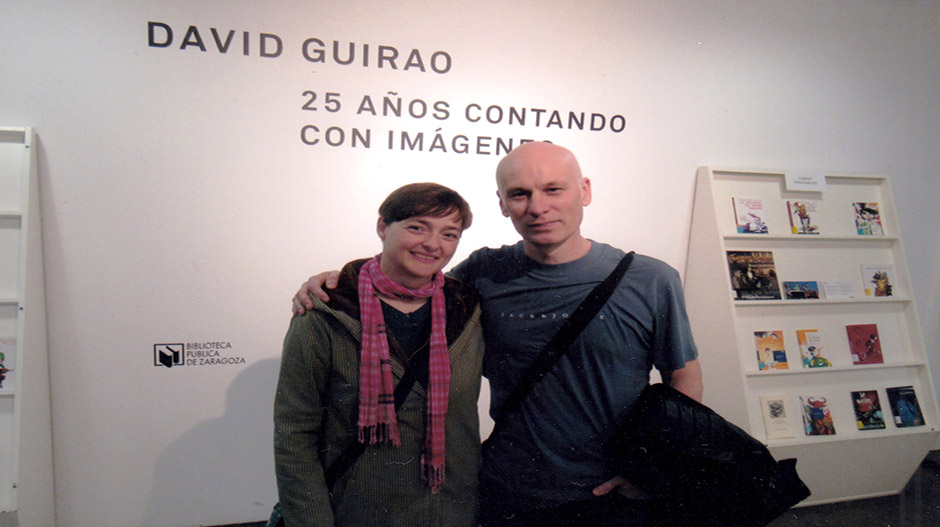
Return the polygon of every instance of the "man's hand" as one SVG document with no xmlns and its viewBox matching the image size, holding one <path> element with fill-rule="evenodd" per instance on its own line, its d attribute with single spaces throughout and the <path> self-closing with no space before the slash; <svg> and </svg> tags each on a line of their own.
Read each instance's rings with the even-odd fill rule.
<svg viewBox="0 0 940 527">
<path fill-rule="evenodd" d="M 622 477 L 618 476 L 594 488 L 592 492 L 596 496 L 603 496 L 615 490 L 625 497 L 630 499 L 639 500 L 648 499 L 652 496 L 636 487 Z"/>
<path fill-rule="evenodd" d="M 334 289 L 337 285 L 340 272 L 335 270 L 320 273 L 309 278 L 300 288 L 293 298 L 292 307 L 292 313 L 295 315 L 302 315 L 314 307 L 314 303 L 310 296 L 315 296 L 324 302 L 329 302 L 329 296 L 324 289 Z"/>
</svg>

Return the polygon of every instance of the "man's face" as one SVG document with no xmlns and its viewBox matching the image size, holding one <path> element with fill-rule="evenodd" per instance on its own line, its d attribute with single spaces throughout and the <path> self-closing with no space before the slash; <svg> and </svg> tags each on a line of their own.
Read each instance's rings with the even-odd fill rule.
<svg viewBox="0 0 940 527">
<path fill-rule="evenodd" d="M 543 247 L 561 247 L 568 241 L 580 236 L 580 226 L 583 216 L 583 207 L 591 202 L 590 181 L 566 163 L 558 162 L 550 158 L 521 159 L 502 173 L 498 179 L 498 196 L 503 214 L 511 219 L 516 230 L 526 242 Z"/>
</svg>

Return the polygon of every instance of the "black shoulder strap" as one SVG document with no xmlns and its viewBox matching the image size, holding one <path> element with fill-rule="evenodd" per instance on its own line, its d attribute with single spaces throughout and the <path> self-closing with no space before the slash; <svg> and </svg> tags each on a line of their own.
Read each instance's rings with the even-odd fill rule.
<svg viewBox="0 0 940 527">
<path fill-rule="evenodd" d="M 632 262 L 635 252 L 631 251 L 625 255 L 606 279 L 595 287 L 562 325 L 540 354 L 527 370 L 519 382 L 495 415 L 496 424 L 504 421 L 507 416 L 518 409 L 524 399 L 534 386 L 551 368 L 554 364 L 570 347 L 573 342 L 606 302 L 616 288 Z"/>
<path fill-rule="evenodd" d="M 328 489 L 333 487 L 334 483 L 345 473 L 368 446 L 354 439 L 344 450 L 340 456 L 325 472 L 325 479 Z M 397 412 L 412 389 L 416 381 L 415 370 L 422 361 L 427 361 L 429 349 L 426 344 L 406 365 L 405 371 L 394 391 L 394 405 Z"/>
</svg>

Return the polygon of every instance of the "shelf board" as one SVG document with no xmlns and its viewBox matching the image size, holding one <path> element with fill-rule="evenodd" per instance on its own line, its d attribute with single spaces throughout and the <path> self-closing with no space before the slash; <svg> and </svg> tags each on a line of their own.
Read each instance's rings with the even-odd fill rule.
<svg viewBox="0 0 940 527">
<path fill-rule="evenodd" d="M 733 300 L 734 307 L 800 306 L 828 305 L 841 304 L 881 304 L 904 303 L 911 302 L 911 298 L 906 296 L 894 296 L 890 297 L 871 297 L 836 299 L 811 299 L 789 300 Z"/>
<path fill-rule="evenodd" d="M 893 242 L 901 239 L 897 236 L 889 235 L 799 235 L 792 234 L 782 235 L 754 234 L 736 234 L 723 234 L 724 240 L 771 241 L 777 242 L 782 241 L 819 242 L 856 242 L 860 241 L 865 242 Z"/>
<path fill-rule="evenodd" d="M 825 436 L 809 436 L 805 435 L 788 438 L 776 439 L 770 439 L 764 438 L 764 442 L 769 448 L 799 446 L 822 443 L 851 442 L 853 441 L 891 437 L 903 435 L 934 434 L 938 431 L 937 426 L 925 425 L 914 427 L 897 428 L 889 424 L 885 429 L 860 430 L 854 428 L 845 433 Z"/>
<path fill-rule="evenodd" d="M 763 377 L 770 377 L 784 375 L 807 375 L 831 373 L 837 373 L 856 372 L 868 370 L 887 369 L 895 369 L 925 367 L 925 363 L 917 361 L 915 362 L 896 362 L 879 364 L 861 365 L 853 366 L 809 368 L 798 368 L 782 370 L 754 371 L 746 371 L 745 375 L 752 378 Z"/>
<path fill-rule="evenodd" d="M 761 169 L 735 168 L 712 168 L 711 171 L 715 178 L 719 179 L 723 177 L 740 177 L 755 176 L 782 179 L 786 176 L 786 171 L 776 171 Z M 847 173 L 832 173 L 824 171 L 818 172 L 826 178 L 831 178 L 835 180 L 846 180 L 850 179 L 861 180 L 867 180 L 876 183 L 880 183 L 886 180 L 886 176 L 881 174 Z"/>
</svg>

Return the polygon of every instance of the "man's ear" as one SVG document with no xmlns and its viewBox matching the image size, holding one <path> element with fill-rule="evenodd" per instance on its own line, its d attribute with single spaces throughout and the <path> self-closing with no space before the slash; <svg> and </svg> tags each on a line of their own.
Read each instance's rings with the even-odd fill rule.
<svg viewBox="0 0 940 527">
<path fill-rule="evenodd" d="M 509 213 L 506 207 L 500 194 L 499 189 L 498 191 L 497 189 L 496 194 L 499 200 L 499 204 L 501 212 L 504 217 L 509 217 Z"/>
<path fill-rule="evenodd" d="M 592 200 L 592 193 L 590 179 L 584 176 L 580 182 L 582 194 L 582 206 L 586 206 L 590 204 Z"/>
<path fill-rule="evenodd" d="M 385 230 L 386 232 L 387 225 L 380 216 L 377 221 L 376 230 L 380 240 L 384 241 L 386 237 Z"/>
</svg>

